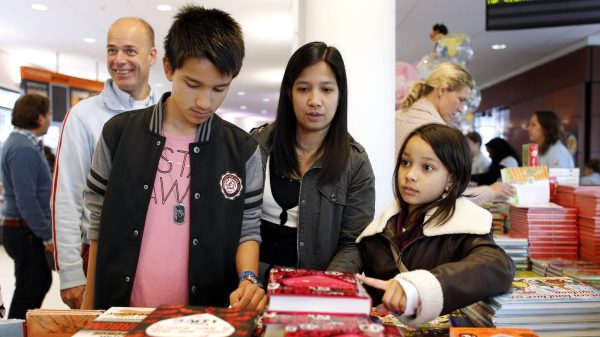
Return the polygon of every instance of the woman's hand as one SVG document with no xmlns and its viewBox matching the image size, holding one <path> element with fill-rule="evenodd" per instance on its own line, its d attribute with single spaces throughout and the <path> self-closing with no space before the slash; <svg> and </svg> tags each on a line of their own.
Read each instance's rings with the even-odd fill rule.
<svg viewBox="0 0 600 337">
<path fill-rule="evenodd" d="M 372 278 L 357 274 L 356 276 L 359 281 L 374 288 L 384 290 L 385 292 L 381 302 L 387 310 L 395 312 L 399 316 L 405 312 L 406 306 L 406 295 L 403 288 L 398 281 L 391 279 L 386 281 L 378 279 Z"/>
</svg>

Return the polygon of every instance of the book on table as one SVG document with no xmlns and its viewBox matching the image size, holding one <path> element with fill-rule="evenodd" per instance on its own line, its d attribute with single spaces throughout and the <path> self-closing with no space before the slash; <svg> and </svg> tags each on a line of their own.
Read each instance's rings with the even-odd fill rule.
<svg viewBox="0 0 600 337">
<path fill-rule="evenodd" d="M 501 310 L 520 309 L 524 310 L 550 306 L 554 308 L 600 308 L 600 290 L 567 277 L 534 277 L 530 278 L 515 278 L 510 289 L 506 293 L 490 298 L 490 302 Z"/>
<path fill-rule="evenodd" d="M 198 336 L 207 337 L 251 337 L 256 326 L 258 314 L 256 311 L 248 309 L 231 309 L 211 307 L 198 307 L 182 305 L 162 305 L 157 308 L 128 332 L 127 336 L 133 336 L 140 337 L 144 336 L 165 337 L 194 337 Z"/>
<path fill-rule="evenodd" d="M 73 337 L 100 336 L 114 336 L 125 335 L 150 314 L 156 308 L 130 307 L 111 307 L 92 321 L 87 323 L 80 331 L 76 333 Z"/>
<path fill-rule="evenodd" d="M 26 337 L 26 331 L 27 333 L 26 327 L 25 320 L 19 319 L 0 319 L 0 336 L 5 337 Z"/>
<path fill-rule="evenodd" d="M 500 337 L 498 336 L 507 337 L 538 337 L 540 336 L 530 329 L 516 328 L 498 328 L 464 327 L 451 327 L 449 331 L 449 337 Z"/>
<path fill-rule="evenodd" d="M 264 337 L 322 337 L 347 336 L 360 336 L 373 337 L 396 336 L 401 335 L 397 327 L 391 326 L 385 326 L 381 324 L 375 323 L 367 316 L 351 316 L 319 314 L 304 314 L 284 313 L 266 312 L 263 316 L 263 324 L 265 324 L 265 330 Z"/>
<path fill-rule="evenodd" d="M 510 289 L 506 293 L 475 303 L 460 310 L 477 326 L 512 328 L 525 328 L 532 329 L 542 336 L 558 335 L 565 336 L 587 336 L 591 333 L 595 333 L 600 337 L 600 290 L 567 277 L 533 277 L 529 278 L 515 278 Z"/>
<path fill-rule="evenodd" d="M 280 313 L 314 313 L 344 315 L 361 315 L 368 316 L 371 310 L 372 304 L 371 299 L 362 284 L 358 282 L 354 274 L 337 272 L 275 267 L 271 269 L 267 290 L 269 298 L 268 311 Z"/>
<path fill-rule="evenodd" d="M 33 309 L 26 312 L 27 337 L 70 337 L 84 327 L 87 323 L 92 321 L 102 313 L 102 310 L 83 310 L 61 309 Z"/>
</svg>

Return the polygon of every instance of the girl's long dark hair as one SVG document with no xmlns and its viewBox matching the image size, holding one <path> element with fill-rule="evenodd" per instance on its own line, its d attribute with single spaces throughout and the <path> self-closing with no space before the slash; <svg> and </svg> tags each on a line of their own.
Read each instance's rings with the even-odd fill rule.
<svg viewBox="0 0 600 337">
<path fill-rule="evenodd" d="M 304 69 L 321 61 L 326 62 L 335 75 L 339 92 L 338 106 L 327 133 L 318 151 L 323 153 L 321 158 L 323 167 L 318 175 L 321 183 L 333 182 L 338 179 L 343 171 L 350 155 L 350 137 L 347 131 L 347 78 L 344 63 L 340 52 L 334 47 L 321 42 L 311 42 L 299 48 L 291 57 L 285 70 L 280 90 L 279 100 L 272 141 L 272 158 L 276 171 L 283 175 L 290 176 L 294 174 L 300 175 L 299 165 L 295 150 L 298 144 L 296 136 L 297 125 L 292 100 L 292 88 L 295 81 Z"/>
<path fill-rule="evenodd" d="M 440 124 L 428 124 L 418 128 L 409 134 L 406 139 L 399 152 L 396 165 L 394 172 L 394 190 L 396 198 L 399 202 L 404 214 L 408 214 L 408 209 L 409 205 L 402 199 L 398 179 L 403 153 L 407 144 L 411 138 L 418 136 L 431 146 L 435 154 L 449 172 L 452 177 L 452 184 L 446 197 L 442 199 L 441 197 L 427 204 L 420 205 L 413 210 L 414 214 L 411 214 L 408 218 L 410 222 L 406 224 L 408 228 L 416 228 L 422 226 L 437 219 L 438 225 L 442 225 L 448 221 L 454 214 L 456 201 L 463 193 L 469 184 L 471 168 L 471 161 L 469 149 L 466 139 L 460 131 L 452 127 Z M 436 207 L 438 207 L 431 217 L 424 223 L 424 219 L 427 212 Z"/>
</svg>

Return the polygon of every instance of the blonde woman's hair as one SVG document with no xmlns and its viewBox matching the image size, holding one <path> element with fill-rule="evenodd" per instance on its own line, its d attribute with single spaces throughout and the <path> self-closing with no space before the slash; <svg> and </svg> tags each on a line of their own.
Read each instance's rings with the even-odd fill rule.
<svg viewBox="0 0 600 337">
<path fill-rule="evenodd" d="M 428 77 L 423 81 L 419 81 L 413 84 L 408 94 L 402 104 L 402 109 L 407 109 L 415 102 L 422 97 L 427 95 L 436 88 L 443 88 L 451 91 L 458 90 L 466 86 L 472 89 L 476 86 L 473 79 L 469 72 L 461 65 L 449 62 L 444 62 L 435 66 Z"/>
</svg>

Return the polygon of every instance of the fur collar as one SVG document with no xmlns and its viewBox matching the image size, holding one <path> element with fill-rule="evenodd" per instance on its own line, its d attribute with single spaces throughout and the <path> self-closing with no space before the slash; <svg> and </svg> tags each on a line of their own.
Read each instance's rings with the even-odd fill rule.
<svg viewBox="0 0 600 337">
<path fill-rule="evenodd" d="M 423 230 L 424 236 L 435 236 L 451 234 L 469 234 L 484 235 L 490 233 L 492 221 L 492 216 L 490 212 L 478 206 L 465 197 L 457 198 L 454 215 L 442 226 L 436 226 L 436 222 L 428 224 Z M 364 237 L 372 236 L 383 231 L 389 219 L 401 211 L 398 203 L 394 200 L 379 216 L 375 218 L 359 236 L 356 240 L 357 244 Z M 436 211 L 432 209 L 426 214 L 425 221 Z"/>
</svg>

